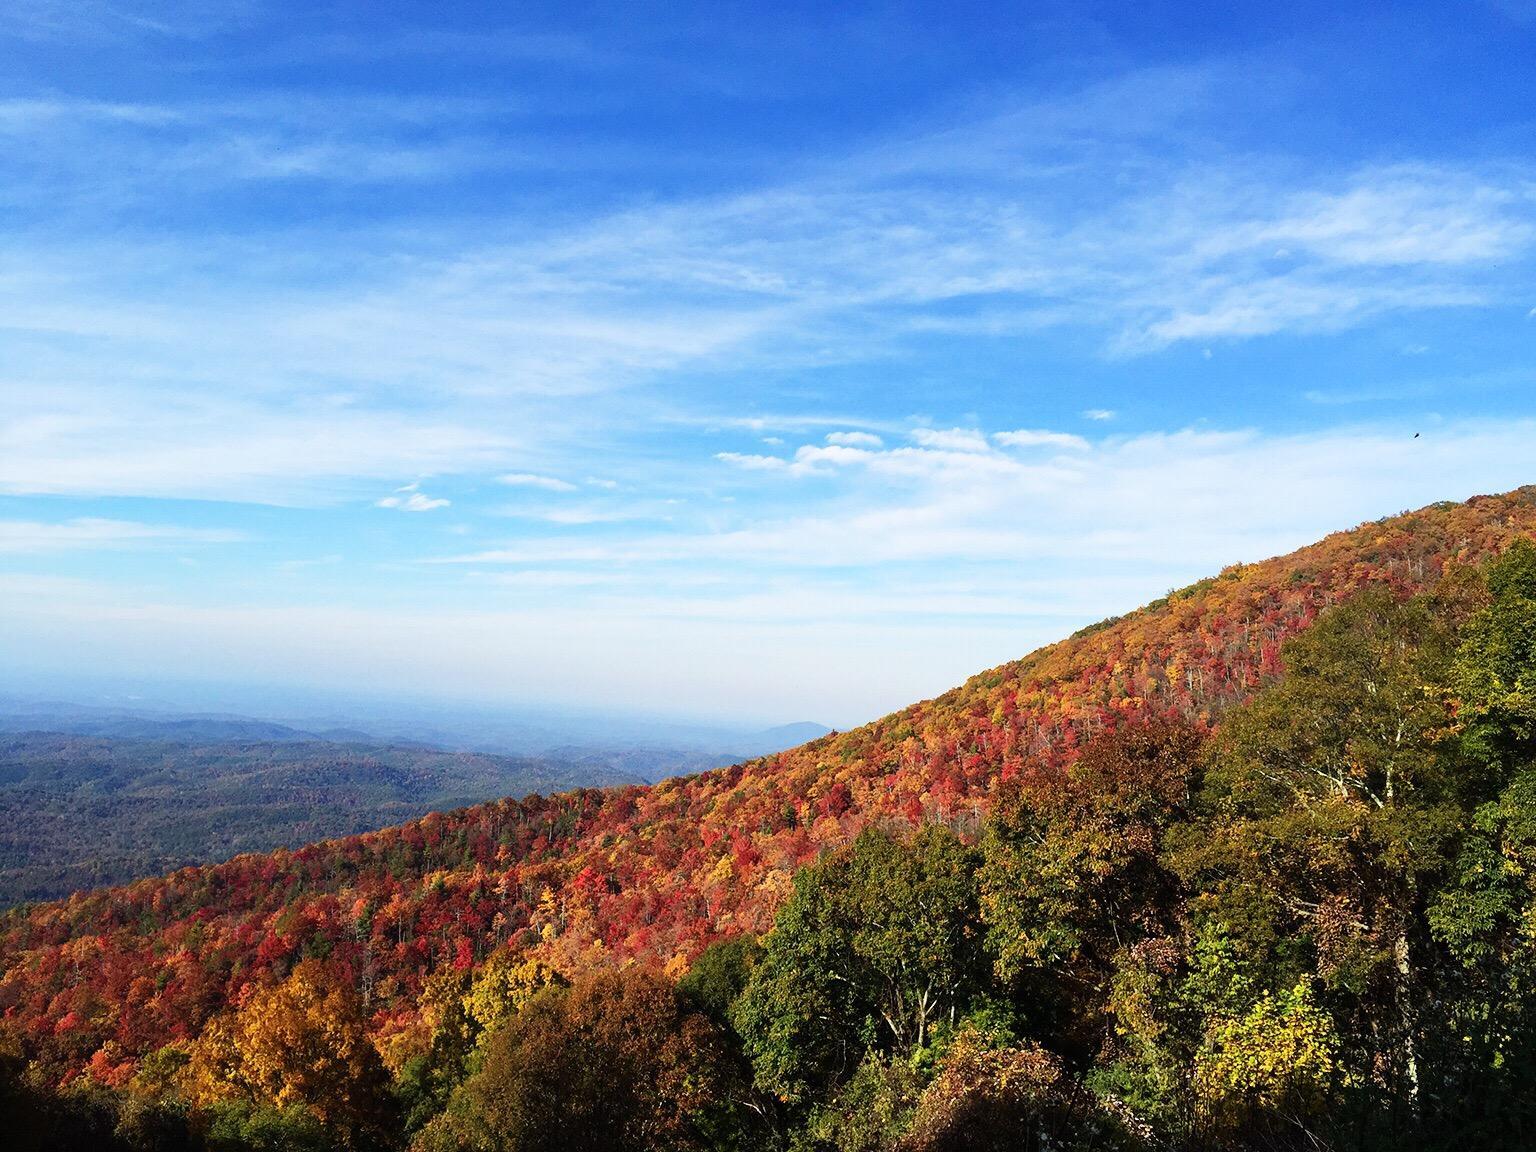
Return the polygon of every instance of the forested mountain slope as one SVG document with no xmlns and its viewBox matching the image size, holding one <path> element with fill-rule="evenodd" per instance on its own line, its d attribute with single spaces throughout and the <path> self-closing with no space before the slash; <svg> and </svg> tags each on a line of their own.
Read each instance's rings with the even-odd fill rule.
<svg viewBox="0 0 1536 1152">
<path fill-rule="evenodd" d="M 600 763 L 454 752 L 426 748 L 318 740 L 279 726 L 246 721 L 221 725 L 160 725 L 176 735 L 147 739 L 47 731 L 0 733 L 0 907 L 163 873 L 173 868 L 372 830 L 440 810 L 500 797 L 637 781 L 640 777 Z M 209 732 L 260 733 L 259 738 L 207 738 Z"/>
<path fill-rule="evenodd" d="M 1338 533 L 1285 557 L 1233 568 L 861 728 L 746 764 L 655 785 L 496 802 L 423 819 L 384 831 L 207 866 L 12 912 L 0 924 L 0 1012 L 22 1035 L 28 1056 L 60 1077 L 86 1066 L 107 1083 L 130 1075 L 138 1056 L 177 1037 L 192 1037 L 214 1013 L 306 956 L 322 957 L 356 981 L 381 1043 L 410 1026 L 425 977 L 438 967 L 470 968 L 499 944 L 513 939 L 567 973 L 639 958 L 678 974 L 713 939 L 768 930 L 797 870 L 873 822 L 938 822 L 966 832 L 980 823 L 996 787 L 1026 765 L 1070 761 L 1088 738 L 1128 715 L 1184 715 L 1206 726 L 1279 673 L 1279 646 L 1329 607 L 1374 584 L 1409 591 L 1433 586 L 1449 563 L 1481 561 L 1536 528 L 1536 487 L 1503 495 L 1439 505 Z"/>
</svg>

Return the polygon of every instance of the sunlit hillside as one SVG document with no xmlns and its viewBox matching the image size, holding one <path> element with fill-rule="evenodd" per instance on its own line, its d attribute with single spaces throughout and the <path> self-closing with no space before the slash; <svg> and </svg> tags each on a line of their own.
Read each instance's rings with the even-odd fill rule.
<svg viewBox="0 0 1536 1152">
<path fill-rule="evenodd" d="M 1178 714 L 1204 727 L 1280 673 L 1280 645 L 1330 607 L 1373 585 L 1404 593 L 1434 586 L 1449 565 L 1478 563 L 1536 527 L 1536 487 L 1427 508 L 1334 534 L 1287 556 L 1232 568 L 966 682 L 938 698 L 772 757 L 659 784 L 502 801 L 432 816 L 384 831 L 231 861 L 11 912 L 0 927 L 0 1010 L 36 1064 L 57 1080 L 86 1069 L 106 1084 L 125 1082 L 144 1054 L 178 1038 L 193 1039 L 212 1016 L 308 957 L 321 958 L 360 989 L 373 1036 L 383 1045 L 413 1028 L 424 983 L 433 971 L 474 968 L 508 942 L 567 975 L 638 962 L 677 976 L 713 940 L 768 930 L 796 871 L 872 824 L 944 823 L 967 837 L 978 828 L 998 787 L 1029 763 L 1066 764 L 1089 738 L 1132 717 Z"/>
</svg>

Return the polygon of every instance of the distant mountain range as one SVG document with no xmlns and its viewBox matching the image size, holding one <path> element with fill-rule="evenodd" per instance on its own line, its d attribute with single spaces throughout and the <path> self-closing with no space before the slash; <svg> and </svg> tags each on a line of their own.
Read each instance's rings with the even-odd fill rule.
<svg viewBox="0 0 1536 1152">
<path fill-rule="evenodd" d="M 196 864 L 370 830 L 437 810 L 451 809 L 492 798 L 641 781 L 637 775 L 603 764 L 316 740 L 269 723 L 224 720 L 156 722 L 128 720 L 94 725 L 103 734 L 23 732 L 0 735 L 0 905 L 42 899 Z"/>
<path fill-rule="evenodd" d="M 723 766 L 747 756 L 776 751 L 827 731 L 817 724 L 797 724 L 737 735 L 730 749 L 563 745 L 528 755 L 507 755 L 401 740 L 387 742 L 364 730 L 338 727 L 309 730 L 270 720 L 218 714 L 170 716 L 62 703 L 0 700 L 0 906 L 114 884 L 188 865 L 363 832 L 426 814 L 498 798 L 652 781 L 663 777 Z"/>
<path fill-rule="evenodd" d="M 591 763 L 613 755 L 647 766 L 640 774 L 649 778 L 732 763 L 742 758 L 770 754 L 828 733 L 830 729 L 816 723 L 800 722 L 764 729 L 687 723 L 658 718 L 552 713 L 543 719 L 525 709 L 501 712 L 467 709 L 436 709 L 403 705 L 393 710 L 376 703 L 367 711 L 298 717 L 262 717 L 233 713 L 95 705 L 0 695 L 0 732 L 45 731 L 130 739 L 188 742 L 257 741 L 279 743 L 320 741 L 534 756 L 552 755 Z"/>
</svg>

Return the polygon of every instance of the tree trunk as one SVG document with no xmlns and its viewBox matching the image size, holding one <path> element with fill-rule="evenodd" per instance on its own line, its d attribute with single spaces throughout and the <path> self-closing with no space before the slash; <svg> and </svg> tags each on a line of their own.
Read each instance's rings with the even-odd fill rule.
<svg viewBox="0 0 1536 1152">
<path fill-rule="evenodd" d="M 1406 929 L 1399 934 L 1394 946 L 1394 956 L 1399 977 L 1397 992 L 1399 1023 L 1404 1061 L 1404 1073 L 1407 1087 L 1410 1110 L 1416 1113 L 1418 1108 L 1419 1082 L 1415 1042 L 1416 1014 L 1412 1000 L 1411 978 L 1412 973 L 1410 945 Z"/>
</svg>

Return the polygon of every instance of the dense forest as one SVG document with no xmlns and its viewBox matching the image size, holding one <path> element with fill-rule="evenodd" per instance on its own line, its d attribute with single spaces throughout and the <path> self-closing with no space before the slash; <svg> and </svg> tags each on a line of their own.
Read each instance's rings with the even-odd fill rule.
<svg viewBox="0 0 1536 1152">
<path fill-rule="evenodd" d="M 252 856 L 13 912 L 0 921 L 0 1105 L 20 1147 L 450 1149 L 1471 1148 L 1518 1147 L 1533 1139 L 1536 978 L 1536 489 L 1369 523 L 1281 559 L 1234 568 L 869 726 L 759 761 L 657 785 L 503 801 L 299 850 Z"/>
<path fill-rule="evenodd" d="M 0 733 L 0 906 L 54 897 L 233 856 L 372 830 L 437 811 L 499 797 L 635 781 L 633 775 L 600 763 L 448 752 L 431 749 L 314 740 L 144 739 L 46 732 Z"/>
</svg>

